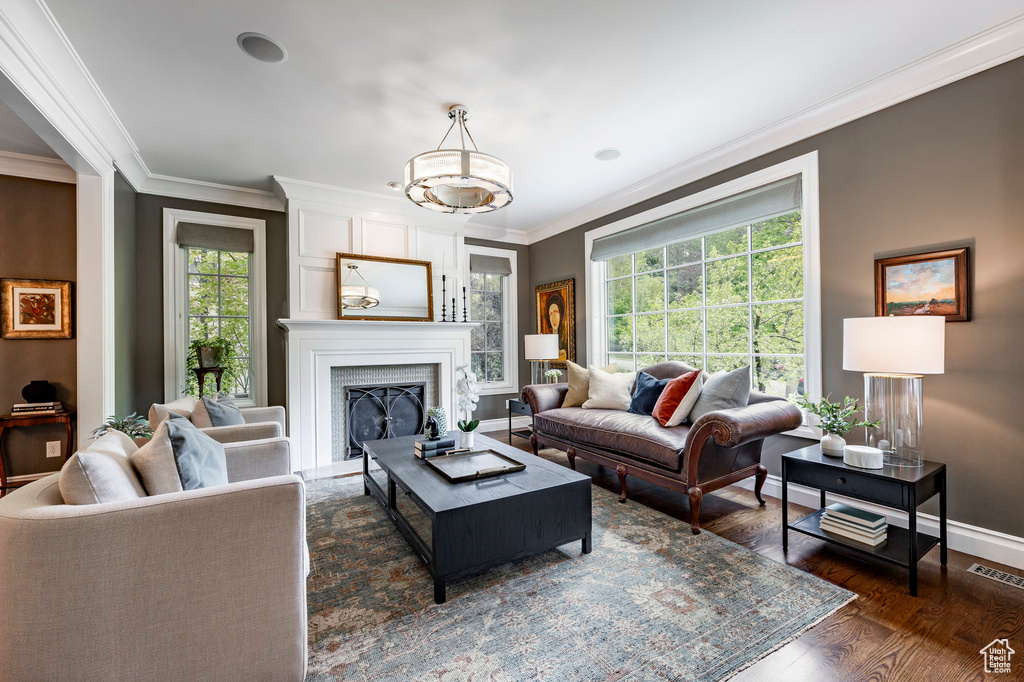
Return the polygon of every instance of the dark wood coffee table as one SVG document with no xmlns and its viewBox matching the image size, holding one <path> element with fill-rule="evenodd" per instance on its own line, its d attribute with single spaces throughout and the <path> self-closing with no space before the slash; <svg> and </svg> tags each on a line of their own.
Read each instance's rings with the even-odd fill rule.
<svg viewBox="0 0 1024 682">
<path fill-rule="evenodd" d="M 532 555 L 575 541 L 581 541 L 583 554 L 592 552 L 591 478 L 479 434 L 474 449 L 492 449 L 527 465 L 523 471 L 462 483 L 452 483 L 414 455 L 413 436 L 364 442 L 364 492 L 377 500 L 415 551 L 421 556 L 434 580 L 434 598 L 438 604 L 445 602 L 447 582 L 516 559 Z"/>
</svg>

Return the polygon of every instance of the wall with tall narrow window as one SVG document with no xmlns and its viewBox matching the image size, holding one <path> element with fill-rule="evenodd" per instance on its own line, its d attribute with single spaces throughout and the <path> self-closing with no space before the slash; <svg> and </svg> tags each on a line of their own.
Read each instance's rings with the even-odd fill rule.
<svg viewBox="0 0 1024 682">
<path fill-rule="evenodd" d="M 1019 417 L 1024 391 L 1024 367 L 1019 343 L 1024 334 L 1024 191 L 1024 103 L 1019 94 L 1024 78 L 1024 60 L 1018 59 L 846 124 L 530 246 L 530 281 L 534 285 L 575 276 L 578 288 L 589 267 L 584 260 L 585 232 L 817 150 L 819 158 L 823 391 L 837 397 L 863 395 L 863 375 L 842 370 L 842 319 L 874 314 L 873 262 L 876 258 L 970 245 L 973 259 L 973 321 L 946 324 L 946 373 L 924 377 L 926 458 L 947 463 L 950 483 L 949 518 L 1018 536 L 1024 526 L 1024 499 L 1018 491 L 1024 472 L 1020 443 L 1024 441 L 1024 424 Z M 779 453 L 807 444 L 806 440 L 777 438 L 767 445 L 763 460 L 771 473 L 779 475 Z M 586 362 L 587 335 L 586 300 L 576 296 L 578 362 Z M 936 514 L 935 507 L 926 504 L 921 510 Z M 864 435 L 854 432 L 851 442 Z"/>
<path fill-rule="evenodd" d="M 285 405 L 285 335 L 276 325 L 277 320 L 286 316 L 287 294 L 287 222 L 285 213 L 138 193 L 136 200 L 136 242 L 135 251 L 136 323 L 134 396 L 135 408 L 145 413 L 153 402 L 164 402 L 164 378 L 163 209 L 168 208 L 264 220 L 266 224 L 266 329 L 253 331 L 267 336 L 267 402 L 271 405 Z"/>
</svg>

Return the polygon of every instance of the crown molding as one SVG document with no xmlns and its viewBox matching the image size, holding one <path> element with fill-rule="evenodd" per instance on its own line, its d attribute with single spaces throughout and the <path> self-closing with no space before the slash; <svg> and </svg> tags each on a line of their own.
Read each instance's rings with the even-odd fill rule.
<svg viewBox="0 0 1024 682">
<path fill-rule="evenodd" d="M 29 178 L 71 184 L 77 184 L 77 173 L 62 160 L 4 151 L 0 151 L 0 174 L 4 175 Z"/>
<path fill-rule="evenodd" d="M 528 242 L 532 244 L 766 154 L 1024 55 L 1024 13 L 1003 23 L 908 64 L 751 133 L 568 213 L 530 228 L 527 232 Z"/>
</svg>

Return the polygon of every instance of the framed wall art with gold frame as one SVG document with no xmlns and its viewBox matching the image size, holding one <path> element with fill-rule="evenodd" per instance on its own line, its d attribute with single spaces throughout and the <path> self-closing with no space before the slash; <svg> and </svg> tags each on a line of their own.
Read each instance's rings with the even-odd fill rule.
<svg viewBox="0 0 1024 682">
<path fill-rule="evenodd" d="M 72 338 L 71 283 L 67 281 L 18 279 L 0 279 L 0 327 L 3 339 L 59 339 Z"/>
<path fill-rule="evenodd" d="M 548 363 L 550 367 L 566 369 L 566 360 L 575 362 L 575 324 L 574 279 L 567 279 L 548 284 L 538 285 L 536 289 L 537 330 L 539 334 L 558 334 L 559 359 Z"/>
</svg>

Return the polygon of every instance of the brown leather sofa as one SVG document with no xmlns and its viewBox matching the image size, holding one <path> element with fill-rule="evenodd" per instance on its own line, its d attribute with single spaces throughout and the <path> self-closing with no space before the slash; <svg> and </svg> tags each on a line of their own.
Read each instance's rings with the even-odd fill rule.
<svg viewBox="0 0 1024 682">
<path fill-rule="evenodd" d="M 761 505 L 765 504 L 760 492 L 768 472 L 759 462 L 764 437 L 796 428 L 801 424 L 802 414 L 795 405 L 779 397 L 751 390 L 748 406 L 707 413 L 695 422 L 665 429 L 653 416 L 632 414 L 624 411 L 560 406 L 569 388 L 566 384 L 527 385 L 522 391 L 521 399 L 529 404 L 533 415 L 533 433 L 531 440 L 535 455 L 542 444 L 567 452 L 570 466 L 575 469 L 575 458 L 579 457 L 616 470 L 621 486 L 620 502 L 626 502 L 626 477 L 630 475 L 688 495 L 691 509 L 691 527 L 694 534 L 700 533 L 699 513 L 703 494 L 756 475 L 755 495 Z M 657 379 L 672 378 L 694 370 L 683 362 L 665 362 L 642 369 Z"/>
</svg>

